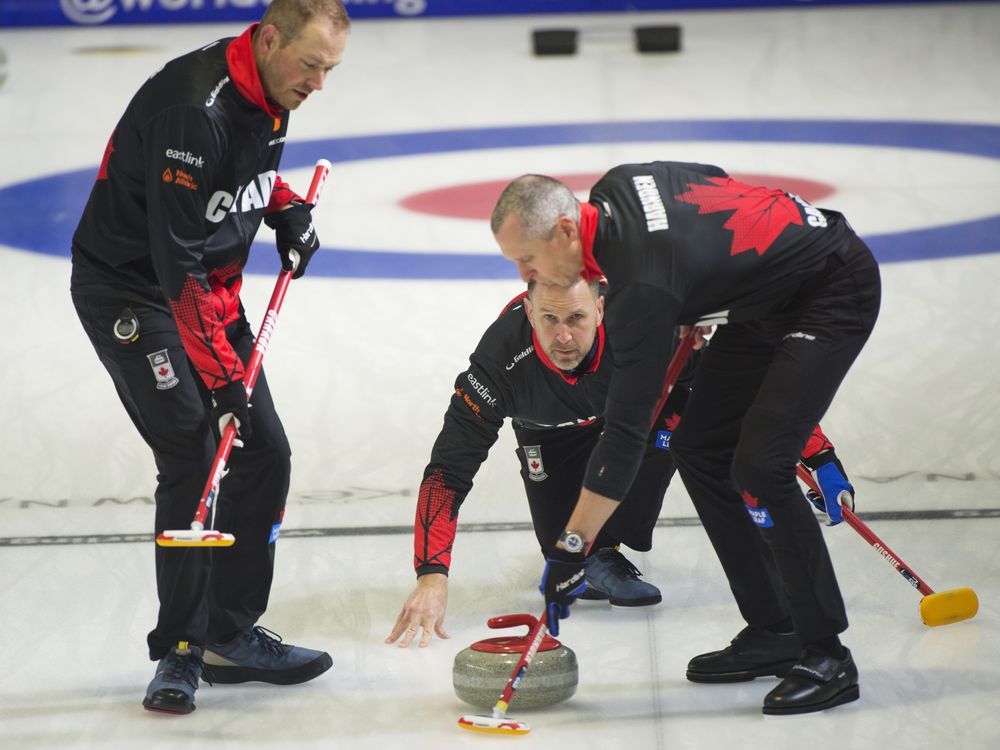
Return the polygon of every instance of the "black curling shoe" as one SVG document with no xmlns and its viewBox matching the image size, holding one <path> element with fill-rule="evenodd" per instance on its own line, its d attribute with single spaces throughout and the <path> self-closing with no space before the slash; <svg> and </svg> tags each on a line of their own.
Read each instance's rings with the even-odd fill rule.
<svg viewBox="0 0 1000 750">
<path fill-rule="evenodd" d="M 802 652 L 800 659 L 789 671 L 783 680 L 764 698 L 763 713 L 769 715 L 784 715 L 816 712 L 857 700 L 860 696 L 858 672 L 849 649 L 844 648 L 846 655 L 841 659 L 814 652 L 808 649 Z"/>
<path fill-rule="evenodd" d="M 766 629 L 746 627 L 734 638 L 729 646 L 722 650 L 699 655 L 691 659 L 688 665 L 686 676 L 689 681 L 703 683 L 726 683 L 748 681 L 765 676 L 783 677 L 799 659 L 803 645 L 796 633 L 778 634 Z"/>
</svg>

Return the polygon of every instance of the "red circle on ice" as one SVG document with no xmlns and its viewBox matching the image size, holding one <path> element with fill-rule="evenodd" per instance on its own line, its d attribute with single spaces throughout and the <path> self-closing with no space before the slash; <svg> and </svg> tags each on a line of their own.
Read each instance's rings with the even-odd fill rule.
<svg viewBox="0 0 1000 750">
<path fill-rule="evenodd" d="M 399 205 L 413 212 L 452 218 L 488 220 L 498 197 L 510 180 L 505 179 L 456 185 L 417 193 L 400 200 Z M 750 184 L 778 188 L 797 195 L 811 203 L 815 203 L 826 198 L 835 192 L 835 188 L 827 184 L 802 178 L 767 174 L 741 174 L 732 174 L 733 179 Z M 580 173 L 554 176 L 575 192 L 586 194 L 604 173 Z"/>
</svg>

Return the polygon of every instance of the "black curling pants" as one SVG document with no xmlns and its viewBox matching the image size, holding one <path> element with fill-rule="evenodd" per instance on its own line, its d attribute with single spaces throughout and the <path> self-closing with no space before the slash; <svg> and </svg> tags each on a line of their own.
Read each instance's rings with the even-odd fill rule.
<svg viewBox="0 0 1000 750">
<path fill-rule="evenodd" d="M 159 605 L 157 624 L 147 637 L 151 660 L 158 660 L 181 640 L 197 644 L 222 642 L 254 624 L 266 609 L 273 575 L 275 542 L 284 511 L 290 476 L 290 448 L 262 371 L 251 397 L 252 438 L 244 448 L 233 448 L 217 501 L 215 528 L 235 534 L 236 544 L 226 548 L 154 547 Z M 74 294 L 73 300 L 81 322 L 113 382 L 120 399 L 143 439 L 152 450 L 157 470 L 155 531 L 190 528 L 217 448 L 218 428 L 211 416 L 211 395 L 185 355 L 173 317 L 163 308 L 104 297 Z M 243 316 L 225 332 L 241 359 L 246 363 L 253 347 L 253 333 Z M 113 325 L 127 307 L 139 321 L 139 337 L 135 342 L 121 343 L 112 335 Z"/>
<path fill-rule="evenodd" d="M 579 496 L 589 457 L 601 434 L 604 423 L 600 420 L 592 424 L 540 430 L 514 426 L 518 444 L 517 454 L 536 536 L 543 554 L 548 552 L 565 529 Z M 641 465 L 628 493 L 590 546 L 592 552 L 621 543 L 637 551 L 649 551 L 652 546 L 652 535 L 659 517 L 665 493 L 675 472 L 675 463 L 667 438 L 684 407 L 688 392 L 687 387 L 679 386 L 673 390 L 649 436 Z"/>
<path fill-rule="evenodd" d="M 720 326 L 702 356 L 692 386 L 692 394 L 672 442 L 678 470 L 726 574 L 742 616 L 750 626 L 764 627 L 790 616 L 805 644 L 842 633 L 848 626 L 845 608 L 821 529 L 796 480 L 795 467 L 814 425 L 818 424 L 874 326 L 880 302 L 880 280 L 876 262 L 862 240 L 852 236 L 849 246 L 831 257 L 821 273 L 807 284 L 779 311 L 753 322 Z"/>
</svg>

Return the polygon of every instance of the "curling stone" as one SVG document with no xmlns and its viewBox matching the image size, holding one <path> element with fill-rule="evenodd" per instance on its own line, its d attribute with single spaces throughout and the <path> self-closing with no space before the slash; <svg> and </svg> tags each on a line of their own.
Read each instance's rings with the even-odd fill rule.
<svg viewBox="0 0 1000 750">
<path fill-rule="evenodd" d="M 488 627 L 495 629 L 528 625 L 528 633 L 521 636 L 508 636 L 485 639 L 474 643 L 456 655 L 453 667 L 453 686 L 458 697 L 473 706 L 490 709 L 494 707 L 521 656 L 529 645 L 528 636 L 538 619 L 528 613 L 494 617 L 487 621 Z M 545 707 L 567 700 L 575 693 L 578 682 L 579 671 L 575 653 L 547 633 L 511 701 L 511 709 L 525 709 Z"/>
</svg>

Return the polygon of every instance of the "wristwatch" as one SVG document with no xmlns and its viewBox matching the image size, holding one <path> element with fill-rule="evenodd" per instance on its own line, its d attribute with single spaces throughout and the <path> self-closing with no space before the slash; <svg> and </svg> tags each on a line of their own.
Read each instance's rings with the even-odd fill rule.
<svg viewBox="0 0 1000 750">
<path fill-rule="evenodd" d="M 559 543 L 569 552 L 575 554 L 584 552 L 588 543 L 579 532 L 567 530 L 559 536 Z"/>
</svg>

